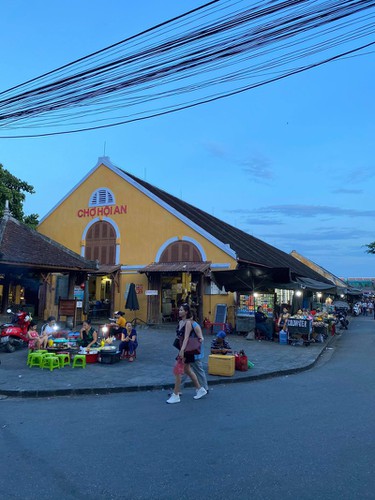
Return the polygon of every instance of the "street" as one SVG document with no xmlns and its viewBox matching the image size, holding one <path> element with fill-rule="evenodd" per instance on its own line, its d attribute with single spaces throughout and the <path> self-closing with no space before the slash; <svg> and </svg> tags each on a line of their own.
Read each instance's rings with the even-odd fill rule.
<svg viewBox="0 0 375 500">
<path fill-rule="evenodd" d="M 5 499 L 203 499 L 338 499 L 375 498 L 375 450 L 373 417 L 375 408 L 375 321 L 371 318 L 351 319 L 349 330 L 336 340 L 313 369 L 299 374 L 253 382 L 215 386 L 207 397 L 196 401 L 190 388 L 185 390 L 180 404 L 166 405 L 167 391 L 123 393 L 104 396 L 64 397 L 47 399 L 0 399 L 1 469 L 1 497 Z"/>
</svg>

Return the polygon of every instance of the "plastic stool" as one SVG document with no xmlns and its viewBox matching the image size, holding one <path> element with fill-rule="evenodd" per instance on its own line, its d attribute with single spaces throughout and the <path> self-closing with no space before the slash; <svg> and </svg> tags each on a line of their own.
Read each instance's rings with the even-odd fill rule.
<svg viewBox="0 0 375 500">
<path fill-rule="evenodd" d="M 51 369 L 49 370 L 51 371 L 55 369 L 56 368 L 60 368 L 59 360 L 57 356 L 54 355 L 50 356 L 46 356 L 44 355 L 42 359 L 42 363 L 41 367 L 42 369 L 47 368 Z"/>
<path fill-rule="evenodd" d="M 43 354 L 41 353 L 30 353 L 28 357 L 28 363 L 29 367 L 37 366 L 40 367 L 42 366 L 43 356 Z"/>
<path fill-rule="evenodd" d="M 60 367 L 63 367 L 67 365 L 70 365 L 70 355 L 67 353 L 60 353 L 56 355 L 59 361 Z"/>
<path fill-rule="evenodd" d="M 27 363 L 28 367 L 30 364 L 30 360 L 33 354 L 42 354 L 48 352 L 45 350 L 35 350 L 31 349 L 29 350 L 28 351 Z"/>
<path fill-rule="evenodd" d="M 86 355 L 81 355 L 77 354 L 76 356 L 75 354 L 73 361 L 72 368 L 79 367 L 86 368 Z"/>
</svg>

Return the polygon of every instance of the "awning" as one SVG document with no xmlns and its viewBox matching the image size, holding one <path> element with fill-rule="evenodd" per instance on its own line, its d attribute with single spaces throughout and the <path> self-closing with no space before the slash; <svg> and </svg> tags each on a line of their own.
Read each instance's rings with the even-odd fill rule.
<svg viewBox="0 0 375 500">
<path fill-rule="evenodd" d="M 301 285 L 300 286 L 301 288 L 305 288 L 313 291 L 317 290 L 321 291 L 326 290 L 331 290 L 336 291 L 337 288 L 335 284 L 333 283 L 330 284 L 318 281 L 311 278 L 303 277 L 296 277 L 296 282 Z"/>
<path fill-rule="evenodd" d="M 99 265 L 99 266 L 98 270 L 89 273 L 92 275 L 94 275 L 103 276 L 112 274 L 120 270 L 121 266 L 119 265 Z"/>
<path fill-rule="evenodd" d="M 210 268 L 211 262 L 178 262 L 156 263 L 157 262 L 150 264 L 139 270 L 140 273 L 168 273 L 195 272 L 206 273 Z"/>
<path fill-rule="evenodd" d="M 224 286 L 226 291 L 234 292 L 235 291 L 239 292 L 244 291 L 259 290 L 278 287 L 278 284 L 283 283 L 288 283 L 290 280 L 290 272 L 289 268 L 267 268 L 251 266 L 247 266 L 249 267 L 225 271 L 217 271 L 211 272 L 211 277 L 220 289 Z"/>
</svg>

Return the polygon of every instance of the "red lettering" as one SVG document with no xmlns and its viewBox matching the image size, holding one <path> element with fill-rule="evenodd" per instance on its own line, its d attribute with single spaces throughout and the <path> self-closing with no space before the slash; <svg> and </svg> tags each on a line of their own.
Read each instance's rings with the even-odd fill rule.
<svg viewBox="0 0 375 500">
<path fill-rule="evenodd" d="M 105 208 L 104 206 L 104 215 L 107 216 L 111 214 L 110 207 L 106 206 Z"/>
<path fill-rule="evenodd" d="M 83 215 L 84 217 L 89 216 L 89 209 L 84 209 L 83 211 Z"/>
<path fill-rule="evenodd" d="M 119 208 L 117 205 L 114 210 L 114 214 L 118 214 L 119 212 Z"/>
<path fill-rule="evenodd" d="M 97 210 L 97 215 L 99 216 L 104 214 L 104 210 L 103 207 L 98 207 Z"/>
<path fill-rule="evenodd" d="M 126 214 L 127 212 L 127 205 L 121 205 L 120 209 L 120 213 L 122 214 Z"/>
<path fill-rule="evenodd" d="M 91 208 L 89 212 L 91 217 L 94 217 L 96 214 L 96 208 Z"/>
<path fill-rule="evenodd" d="M 78 210 L 77 214 L 79 218 L 83 217 L 83 210 L 81 209 L 79 210 Z"/>
</svg>

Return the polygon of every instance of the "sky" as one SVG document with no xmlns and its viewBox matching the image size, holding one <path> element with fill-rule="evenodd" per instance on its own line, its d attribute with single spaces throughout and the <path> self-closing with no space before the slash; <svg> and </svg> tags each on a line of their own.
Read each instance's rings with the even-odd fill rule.
<svg viewBox="0 0 375 500">
<path fill-rule="evenodd" d="M 365 245 L 375 240 L 374 222 L 375 160 L 374 52 L 370 50 L 363 55 L 345 58 L 252 90 L 211 103 L 152 119 L 100 130 L 44 138 L 0 139 L 0 163 L 14 175 L 33 185 L 36 192 L 25 199 L 25 214 L 37 213 L 41 218 L 81 180 L 102 156 L 108 156 L 115 165 L 286 252 L 294 250 L 340 277 L 375 277 L 375 256 L 367 254 Z M 139 0 L 135 2 L 120 0 L 88 0 L 56 2 L 20 0 L 16 2 L 1 2 L 0 59 L 0 92 L 121 40 L 198 6 L 204 2 L 193 0 Z"/>
</svg>

